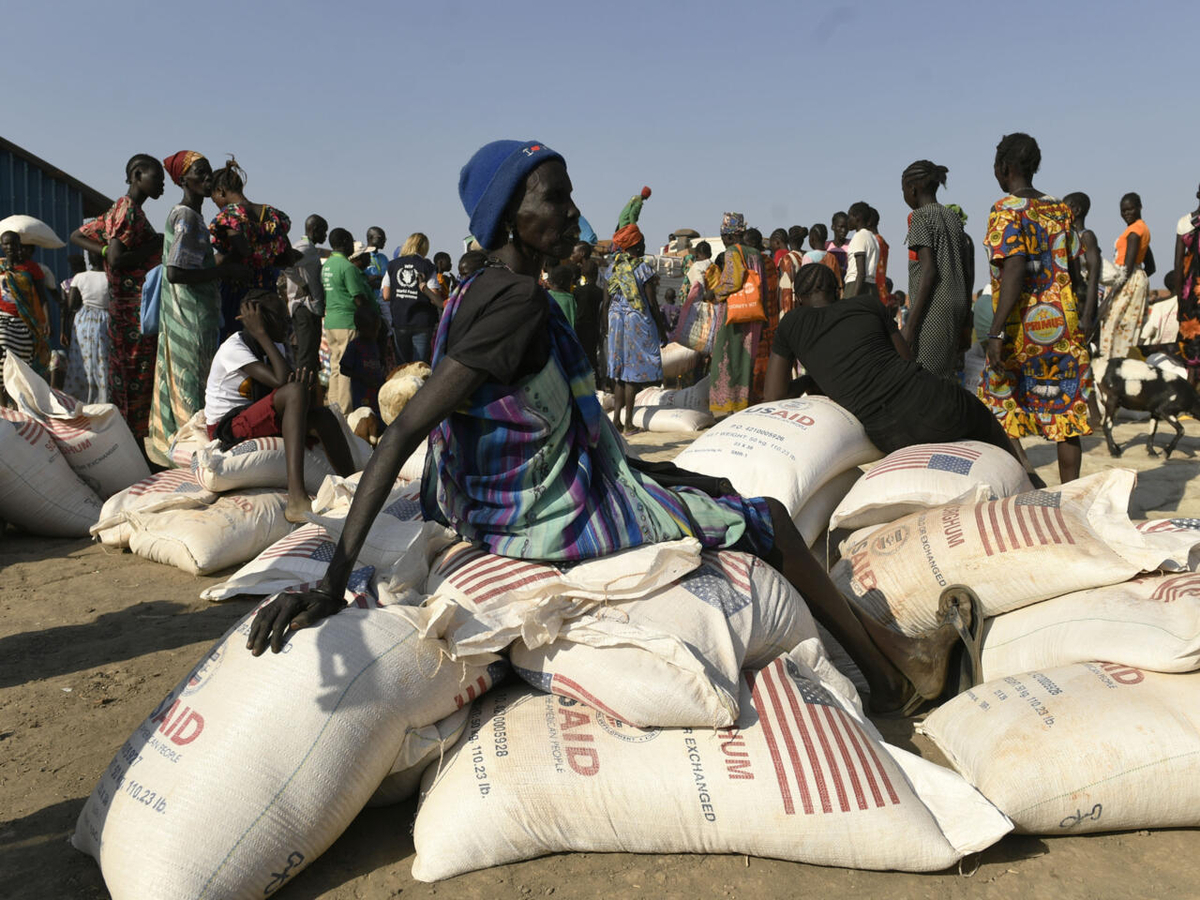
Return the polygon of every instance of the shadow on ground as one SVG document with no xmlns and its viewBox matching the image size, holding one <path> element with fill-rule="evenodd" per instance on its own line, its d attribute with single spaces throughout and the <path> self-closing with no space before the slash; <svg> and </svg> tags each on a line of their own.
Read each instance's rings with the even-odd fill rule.
<svg viewBox="0 0 1200 900">
<path fill-rule="evenodd" d="M 196 610 L 178 602 L 158 601 L 137 604 L 115 612 L 102 614 L 90 623 L 65 625 L 23 632 L 0 638 L 0 688 L 110 664 L 219 637 L 252 608 L 252 602 L 232 602 L 212 605 Z M 144 627 L 152 621 L 155 627 Z"/>
</svg>

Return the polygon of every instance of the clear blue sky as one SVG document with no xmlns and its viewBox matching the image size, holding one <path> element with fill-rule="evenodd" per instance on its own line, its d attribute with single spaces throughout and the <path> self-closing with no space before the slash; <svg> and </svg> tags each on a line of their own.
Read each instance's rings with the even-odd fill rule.
<svg viewBox="0 0 1200 900">
<path fill-rule="evenodd" d="M 995 145 L 1002 133 L 1023 129 L 1038 138 L 1044 157 L 1036 185 L 1052 194 L 1086 190 L 1094 202 L 1089 220 L 1107 257 L 1121 228 L 1117 202 L 1125 191 L 1140 191 L 1162 273 L 1170 266 L 1175 220 L 1193 207 L 1200 174 L 1200 112 L 1196 76 L 1200 4 L 1192 0 L 1147 3 L 906 2 L 812 3 L 523 2 L 506 4 L 444 0 L 416 3 L 226 2 L 47 2 L 15 4 L 5 11 L 4 71 L 21 75 L 6 97 L 5 136 L 113 197 L 124 191 L 123 164 L 132 153 L 197 149 L 218 164 L 233 151 L 249 173 L 247 196 L 289 212 L 297 237 L 306 214 L 317 212 L 363 239 L 367 225 L 383 225 L 393 246 L 418 229 L 457 259 L 467 221 L 457 197 L 458 170 L 480 144 L 496 138 L 539 139 L 566 156 L 580 207 L 602 238 L 610 234 L 622 204 L 645 183 L 655 190 L 640 223 L 654 246 L 679 226 L 714 234 L 724 210 L 740 210 L 765 233 L 778 226 L 814 223 L 862 198 L 882 211 L 881 231 L 894 248 L 890 270 L 901 287 L 907 282 L 900 172 L 913 159 L 929 158 L 951 169 L 942 202 L 958 202 L 970 215 L 968 229 L 980 243 L 989 206 L 1000 194 L 990 171 Z M 159 229 L 179 190 L 169 183 L 165 197 L 146 208 Z"/>
</svg>

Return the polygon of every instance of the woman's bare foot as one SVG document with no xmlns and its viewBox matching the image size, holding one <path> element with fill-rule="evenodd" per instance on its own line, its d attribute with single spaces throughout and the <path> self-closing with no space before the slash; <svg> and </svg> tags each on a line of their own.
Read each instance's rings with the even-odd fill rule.
<svg viewBox="0 0 1200 900">
<path fill-rule="evenodd" d="M 304 524 L 308 522 L 307 515 L 312 512 L 312 502 L 306 495 L 299 497 L 289 497 L 284 513 L 286 521 L 296 524 Z"/>
<path fill-rule="evenodd" d="M 872 641 L 892 664 L 907 678 L 916 694 L 925 699 L 934 699 L 941 695 L 946 685 L 951 652 L 961 638 L 954 622 L 943 619 L 943 624 L 933 631 L 919 637 L 909 637 L 881 624 L 851 604 L 853 610 Z M 877 699 L 890 708 L 904 705 L 907 698 L 897 696 Z"/>
</svg>

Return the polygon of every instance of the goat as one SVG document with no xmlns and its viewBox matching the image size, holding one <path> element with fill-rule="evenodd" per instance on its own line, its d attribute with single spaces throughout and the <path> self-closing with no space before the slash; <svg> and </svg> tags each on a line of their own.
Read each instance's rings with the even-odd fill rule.
<svg viewBox="0 0 1200 900">
<path fill-rule="evenodd" d="M 1181 413 L 1188 413 L 1200 419 L 1200 401 L 1195 390 L 1186 379 L 1133 359 L 1106 360 L 1099 359 L 1092 363 L 1102 394 L 1102 424 L 1109 452 L 1114 457 L 1119 457 L 1122 452 L 1112 437 L 1112 420 L 1118 408 L 1149 412 L 1154 422 L 1148 444 L 1149 456 L 1157 456 L 1154 441 L 1160 420 L 1164 420 L 1174 428 L 1177 433 L 1164 450 L 1164 457 L 1169 458 L 1185 431 L 1178 418 Z"/>
</svg>

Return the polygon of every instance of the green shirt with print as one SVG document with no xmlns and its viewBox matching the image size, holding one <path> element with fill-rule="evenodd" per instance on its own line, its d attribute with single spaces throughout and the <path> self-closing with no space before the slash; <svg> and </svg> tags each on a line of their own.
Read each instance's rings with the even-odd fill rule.
<svg viewBox="0 0 1200 900">
<path fill-rule="evenodd" d="M 344 254 L 334 251 L 322 267 L 321 279 L 326 301 L 324 325 L 328 329 L 354 329 L 355 296 L 362 295 L 378 308 L 378 303 L 364 273 L 353 264 Z"/>
</svg>

